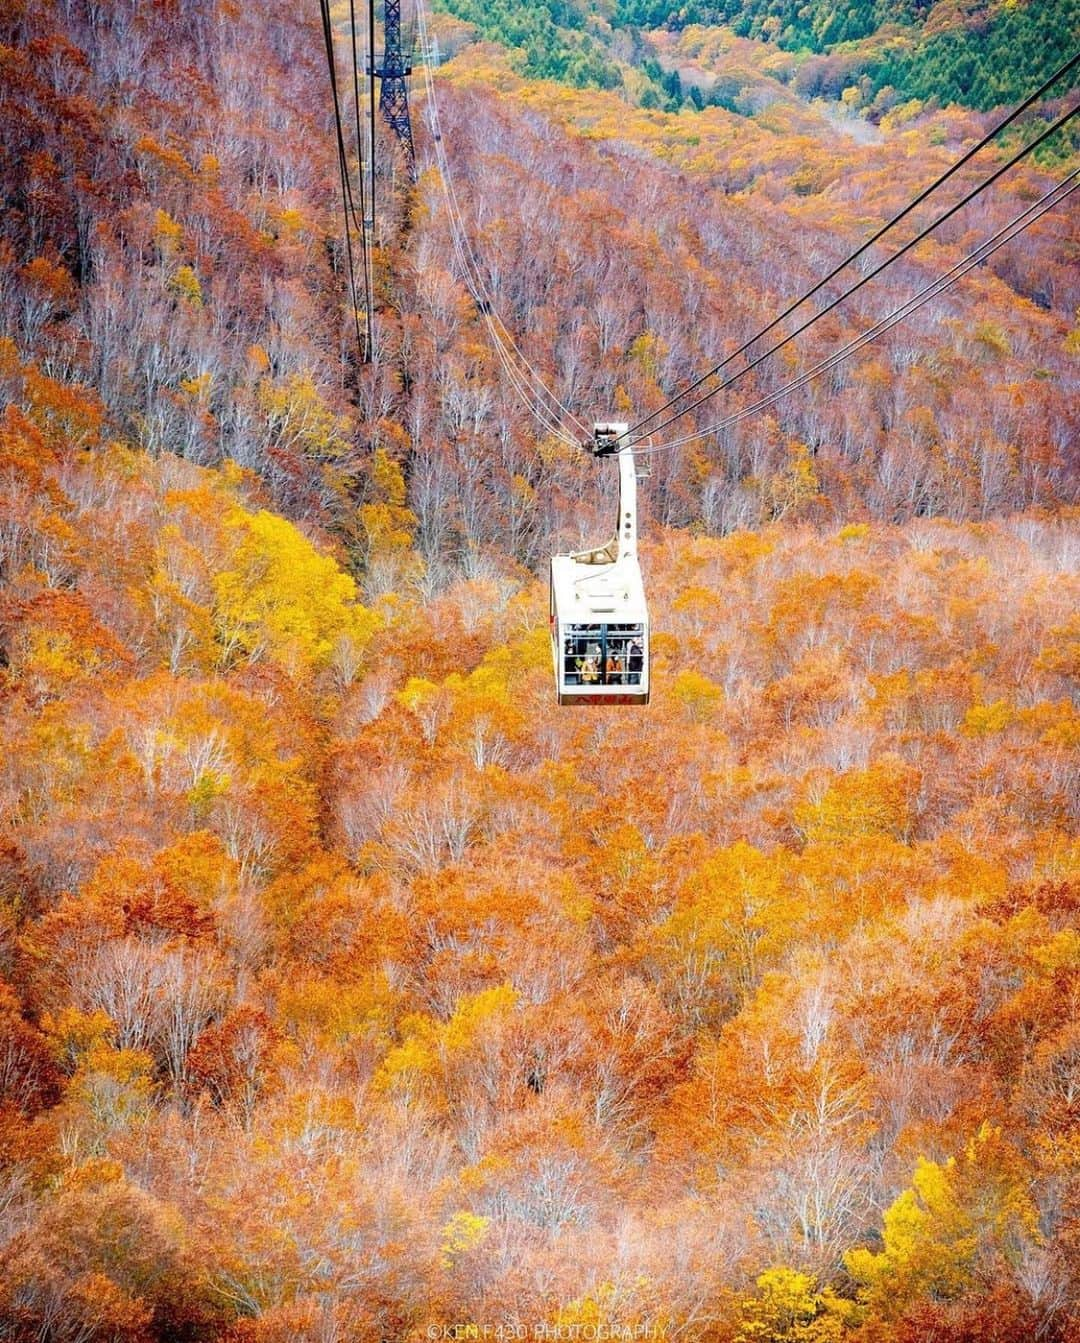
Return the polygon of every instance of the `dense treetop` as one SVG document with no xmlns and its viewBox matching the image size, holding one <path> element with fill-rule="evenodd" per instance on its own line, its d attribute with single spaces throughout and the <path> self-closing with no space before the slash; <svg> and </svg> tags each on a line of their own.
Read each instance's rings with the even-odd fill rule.
<svg viewBox="0 0 1080 1343">
<path fill-rule="evenodd" d="M 553 706 L 544 563 L 549 552 L 608 532 L 614 479 L 536 426 L 507 383 L 458 274 L 421 94 L 414 88 L 418 181 L 381 140 L 373 363 L 356 363 L 318 15 L 278 0 L 68 0 L 52 7 L 0 2 L 0 854 L 0 1337 L 19 1343 L 324 1343 L 331 1338 L 412 1343 L 455 1325 L 659 1330 L 705 1343 L 913 1343 L 927 1339 L 1067 1343 L 1080 1328 L 1078 681 L 1077 215 L 1057 210 L 909 323 L 772 410 L 656 461 L 642 492 L 656 690 L 649 710 L 583 714 Z M 639 39 L 652 12 L 505 5 L 436 19 L 447 63 L 435 76 L 458 194 L 497 307 L 532 364 L 584 418 L 652 410 L 830 267 L 983 133 L 991 117 L 851 83 L 807 10 L 800 40 L 705 10 Z M 1068 144 L 1017 172 L 690 425 L 750 404 L 874 321 L 1039 197 L 1072 161 Z M 872 19 L 929 45 L 941 12 L 876 7 Z M 994 148 L 955 185 L 956 196 L 1007 151 Z"/>
<path fill-rule="evenodd" d="M 507 0 L 485 5 L 474 0 L 437 0 L 440 7 L 473 25 L 478 34 L 509 47 L 522 74 L 563 80 L 579 87 L 612 87 L 636 83 L 626 66 L 636 67 L 650 78 L 648 97 L 655 98 L 657 88 L 676 103 L 692 93 L 657 70 L 649 54 L 660 30 L 679 32 L 692 25 L 728 32 L 798 55 L 797 66 L 830 71 L 822 89 L 841 71 L 845 87 L 868 88 L 872 94 L 988 108 L 1020 100 L 1063 64 L 1080 40 L 1080 0 L 858 0 L 840 5 L 827 0 L 697 0 L 676 7 L 666 0 L 618 0 L 604 5 L 577 0 L 546 0 L 539 5 Z M 1077 85 L 1075 75 L 1062 89 Z"/>
</svg>

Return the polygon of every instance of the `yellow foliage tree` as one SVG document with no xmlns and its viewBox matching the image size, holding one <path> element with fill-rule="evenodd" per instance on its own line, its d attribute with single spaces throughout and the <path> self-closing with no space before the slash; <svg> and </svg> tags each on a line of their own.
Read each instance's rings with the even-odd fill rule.
<svg viewBox="0 0 1080 1343">
<path fill-rule="evenodd" d="M 981 737 L 997 734 L 1005 730 L 1013 719 L 1015 715 L 1011 706 L 1004 700 L 999 700 L 989 704 L 973 705 L 966 713 L 961 729 L 967 736 Z"/>
<path fill-rule="evenodd" d="M 818 1293 L 816 1276 L 784 1267 L 775 1267 L 761 1274 L 756 1280 L 757 1294 L 740 1302 L 742 1321 L 734 1343 L 838 1343 L 843 1334 L 845 1320 L 851 1315 L 851 1304 L 839 1298 L 828 1288 Z"/>
<path fill-rule="evenodd" d="M 172 260 L 180 251 L 183 238 L 183 228 L 166 211 L 158 209 L 156 213 L 153 233 L 155 242 L 164 261 Z"/>
<path fill-rule="evenodd" d="M 156 1090 L 153 1058 L 143 1050 L 115 1048 L 101 1038 L 90 1043 L 80 1057 L 59 1112 L 72 1138 L 77 1132 L 79 1144 L 84 1152 L 104 1156 L 110 1136 L 145 1119 L 151 1112 Z"/>
<path fill-rule="evenodd" d="M 772 519 L 782 518 L 820 495 L 820 481 L 811 451 L 805 444 L 792 440 L 788 446 L 787 459 L 784 469 L 769 478 L 766 489 L 766 500 Z"/>
<path fill-rule="evenodd" d="M 853 770 L 837 776 L 818 798 L 810 797 L 795 809 L 795 820 L 809 842 L 831 842 L 870 836 L 886 837 L 907 842 L 913 821 L 914 801 L 918 785 L 918 773 L 913 767 L 896 758 L 886 757 L 864 770 Z"/>
<path fill-rule="evenodd" d="M 368 568 L 380 563 L 388 567 L 391 575 L 397 578 L 412 576 L 420 570 L 420 561 L 412 552 L 412 543 L 417 524 L 417 517 L 406 505 L 406 485 L 401 467 L 384 448 L 377 448 L 373 456 L 369 478 L 371 498 L 359 508 L 359 521 L 366 544 L 366 561 Z"/>
<path fill-rule="evenodd" d="M 701 991 L 712 994 L 725 983 L 738 999 L 748 996 L 798 928 L 796 901 L 787 881 L 783 864 L 741 840 L 716 854 L 699 867 L 682 891 L 677 909 L 661 929 L 667 957 L 683 964 L 682 975 L 701 985 Z"/>
<path fill-rule="evenodd" d="M 487 1047 L 496 1042 L 518 1003 L 519 995 L 510 985 L 504 984 L 461 997 L 450 1019 L 444 1025 L 420 1013 L 409 1016 L 401 1023 L 404 1039 L 386 1055 L 375 1077 L 376 1091 L 395 1095 L 406 1103 L 423 1096 L 442 1102 L 463 1083 L 468 1086 L 469 1065 L 480 1062 Z M 436 1078 L 441 1078 L 441 1084 L 433 1088 Z"/>
<path fill-rule="evenodd" d="M 997 1259 L 1013 1260 L 1024 1246 L 1039 1242 L 1038 1215 L 1019 1154 L 1002 1138 L 1001 1131 L 986 1122 L 959 1157 L 940 1163 L 919 1159 L 910 1188 L 899 1195 L 883 1216 L 883 1250 L 854 1249 L 845 1258 L 852 1277 L 861 1285 L 860 1298 L 877 1315 L 889 1318 L 923 1295 L 947 1300 L 958 1296 L 973 1284 L 980 1263 L 987 1268 Z"/>
<path fill-rule="evenodd" d="M 441 1043 L 449 1053 L 460 1055 L 468 1053 L 482 1037 L 489 1024 L 505 1020 L 513 1010 L 520 996 L 510 985 L 503 984 L 462 998 L 443 1031 Z"/>
<path fill-rule="evenodd" d="M 349 447 L 346 438 L 349 426 L 346 419 L 335 414 L 325 401 L 310 372 L 302 370 L 279 381 L 264 379 L 259 386 L 259 398 L 277 445 L 284 450 L 298 451 L 321 460 L 339 459 Z"/>
<path fill-rule="evenodd" d="M 226 567 L 214 576 L 215 624 L 226 661 L 243 652 L 253 661 L 265 656 L 294 672 L 327 664 L 341 639 L 348 639 L 360 648 L 367 644 L 378 625 L 378 617 L 357 602 L 355 582 L 329 557 L 321 554 L 292 524 L 263 510 L 255 515 L 236 507 L 225 516 L 225 527 L 234 544 Z"/>
<path fill-rule="evenodd" d="M 723 700 L 723 689 L 695 669 L 685 669 L 676 676 L 673 688 L 674 697 L 679 701 L 690 720 L 694 722 L 704 722 L 710 719 Z"/>
<path fill-rule="evenodd" d="M 168 282 L 167 288 L 192 307 L 199 308 L 203 307 L 203 295 L 201 285 L 197 275 L 193 268 L 187 265 L 181 265 Z"/>
<path fill-rule="evenodd" d="M 441 1241 L 440 1246 L 442 1263 L 445 1269 L 452 1269 L 460 1258 L 478 1247 L 486 1237 L 490 1219 L 467 1211 L 460 1211 L 453 1214 L 441 1229 Z"/>
</svg>

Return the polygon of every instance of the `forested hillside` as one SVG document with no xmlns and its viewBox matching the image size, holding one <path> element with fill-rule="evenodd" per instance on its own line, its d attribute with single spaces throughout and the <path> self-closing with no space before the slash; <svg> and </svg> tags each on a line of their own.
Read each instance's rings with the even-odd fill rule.
<svg viewBox="0 0 1080 1343">
<path fill-rule="evenodd" d="M 420 81 L 413 86 L 417 181 L 388 135 L 380 137 L 373 361 L 358 363 L 347 285 L 331 105 L 317 12 L 277 0 L 66 0 L 46 6 L 0 0 L 0 720 L 0 1338 L 19 1343 L 409 1343 L 433 1337 L 675 1338 L 713 1343 L 1070 1343 L 1080 1329 L 1080 842 L 1077 211 L 1067 202 L 889 335 L 768 411 L 654 461 L 642 493 L 655 686 L 649 709 L 562 710 L 553 703 L 545 564 L 551 550 L 606 537 L 614 498 L 611 470 L 541 430 L 509 386 L 458 272 Z M 652 411 L 832 267 L 986 131 L 989 114 L 892 102 L 839 109 L 798 82 L 811 57 L 708 23 L 633 41 L 628 28 L 654 20 L 629 4 L 600 14 L 550 11 L 556 38 L 608 74 L 545 82 L 516 53 L 548 30 L 516 30 L 520 6 L 435 18 L 447 63 L 434 75 L 459 200 L 498 312 L 560 399 L 587 420 Z M 1077 166 L 1064 137 L 1017 168 L 805 336 L 684 422 L 700 428 L 781 386 L 945 270 Z M 943 209 L 1066 105 L 1064 88 L 945 188 Z M 644 96 L 679 70 L 701 80 L 701 106 Z M 873 16 L 929 32 L 921 9 Z"/>
<path fill-rule="evenodd" d="M 868 91 L 871 96 L 988 108 L 1021 98 L 1055 70 L 1080 36 L 1080 0 L 861 0 L 840 5 L 828 0 L 692 0 L 676 6 L 665 0 L 545 0 L 537 5 L 515 0 L 438 0 L 438 6 L 471 24 L 477 33 L 510 49 L 517 67 L 526 75 L 561 79 L 579 87 L 624 87 L 641 97 L 640 73 L 647 75 L 646 101 L 656 99 L 658 87 L 676 105 L 695 91 L 667 81 L 652 66 L 651 51 L 660 32 L 702 28 L 754 40 L 795 55 L 798 60 L 778 69 L 803 72 L 803 85 L 837 98 L 843 88 Z M 840 88 L 829 88 L 841 76 Z"/>
</svg>

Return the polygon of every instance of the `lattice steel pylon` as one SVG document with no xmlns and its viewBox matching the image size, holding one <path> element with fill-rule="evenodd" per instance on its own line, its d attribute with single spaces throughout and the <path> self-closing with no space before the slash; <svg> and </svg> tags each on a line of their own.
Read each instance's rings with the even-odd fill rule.
<svg viewBox="0 0 1080 1343">
<path fill-rule="evenodd" d="M 411 60 L 403 46 L 401 30 L 401 0 L 385 0 L 384 27 L 384 49 L 372 72 L 380 81 L 379 110 L 404 149 L 411 173 L 415 173 L 415 160 L 408 99 L 407 78 L 412 72 Z"/>
</svg>

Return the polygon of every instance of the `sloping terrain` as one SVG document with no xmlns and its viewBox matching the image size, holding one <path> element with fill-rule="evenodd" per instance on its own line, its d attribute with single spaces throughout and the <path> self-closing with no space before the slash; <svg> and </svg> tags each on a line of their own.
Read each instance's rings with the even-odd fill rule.
<svg viewBox="0 0 1080 1343">
<path fill-rule="evenodd" d="M 600 4 L 574 0 L 546 0 L 538 5 L 506 0 L 484 5 L 475 0 L 439 0 L 439 7 L 471 25 L 474 32 L 509 49 L 518 68 L 527 76 L 559 79 L 579 87 L 623 87 L 649 105 L 677 104 L 694 89 L 664 78 L 649 55 L 663 35 L 698 27 L 716 35 L 749 39 L 767 51 L 783 51 L 797 58 L 780 67 L 800 72 L 801 89 L 837 99 L 846 88 L 863 95 L 866 105 L 921 99 L 985 109 L 1019 100 L 1053 73 L 1075 48 L 1080 32 L 1079 0 L 860 0 L 839 5 L 830 0 L 691 0 L 678 8 L 660 0 L 621 0 Z"/>
<path fill-rule="evenodd" d="M 797 1312 L 815 1338 L 910 1339 L 929 1329 L 1066 1340 L 1075 1317 L 1076 748 L 1076 523 L 1047 517 L 980 524 L 849 525 L 833 533 L 786 524 L 720 541 L 661 533 L 646 550 L 655 624 L 656 703 L 647 713 L 577 714 L 552 705 L 544 589 L 461 580 L 427 605 L 397 594 L 362 609 L 350 581 L 285 522 L 258 510 L 238 481 L 163 457 L 156 464 L 120 449 L 75 454 L 12 414 L 3 434 L 7 519 L 24 518 L 5 604 L 4 911 L 4 1201 L 0 1320 L 20 1339 L 51 1317 L 57 1336 L 296 1338 L 421 1338 L 433 1324 L 667 1323 L 700 1338 L 752 1340 Z"/>
<path fill-rule="evenodd" d="M 552 548 L 607 533 L 614 481 L 538 426 L 507 384 L 458 275 L 421 95 L 413 96 L 421 173 L 413 186 L 389 142 L 380 144 L 375 360 L 357 364 L 346 287 L 328 94 L 315 21 L 293 5 L 70 3 L 0 7 L 0 388 L 0 1336 L 21 1343 L 284 1343 L 470 1336 L 668 1336 L 718 1343 L 913 1343 L 927 1339 L 1068 1342 L 1080 1327 L 1077 1034 L 1080 764 L 1076 384 L 1076 211 L 1056 210 L 916 318 L 770 412 L 653 461 L 643 551 L 654 630 L 652 706 L 590 715 L 553 705 L 544 562 Z M 441 18 L 449 62 L 435 77 L 459 198 L 497 307 L 534 366 L 583 417 L 655 409 L 873 231 L 992 123 L 975 110 L 885 107 L 872 121 L 808 100 L 752 39 L 700 28 L 656 38 L 655 58 L 745 80 L 720 104 L 665 111 L 623 91 L 538 80 Z M 938 274 L 1049 188 L 1071 162 L 1063 145 L 1008 177 L 790 349 L 699 413 L 699 428 L 776 388 Z M 1005 156 L 996 149 L 951 186 L 953 200 Z"/>
</svg>

